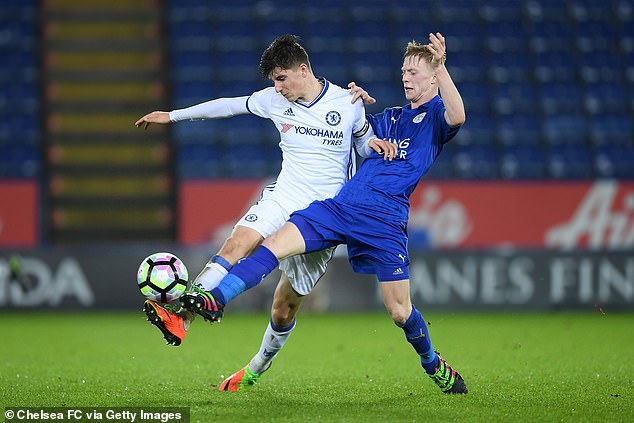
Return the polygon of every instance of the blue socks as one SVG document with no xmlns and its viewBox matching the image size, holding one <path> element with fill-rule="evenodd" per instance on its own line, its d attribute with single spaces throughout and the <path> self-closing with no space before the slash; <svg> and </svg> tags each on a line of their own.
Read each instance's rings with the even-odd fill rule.
<svg viewBox="0 0 634 423">
<path fill-rule="evenodd" d="M 260 246 L 252 255 L 247 258 L 241 260 L 235 265 L 232 268 L 228 275 L 224 277 L 218 286 L 210 291 L 217 301 L 225 305 L 238 295 L 247 290 L 256 286 L 270 273 L 279 265 L 279 262 L 273 253 L 266 247 Z"/>
<path fill-rule="evenodd" d="M 433 374 L 438 362 L 438 358 L 433 348 L 427 327 L 427 324 L 420 312 L 412 304 L 412 311 L 407 321 L 402 325 L 396 324 L 403 329 L 407 340 L 413 347 L 420 357 L 422 366 L 428 374 Z"/>
</svg>

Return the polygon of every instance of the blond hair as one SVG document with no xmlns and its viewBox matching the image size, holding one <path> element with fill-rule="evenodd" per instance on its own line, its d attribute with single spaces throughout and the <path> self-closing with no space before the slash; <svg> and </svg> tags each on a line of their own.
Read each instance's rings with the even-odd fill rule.
<svg viewBox="0 0 634 423">
<path fill-rule="evenodd" d="M 409 57 L 421 59 L 428 63 L 432 63 L 433 59 L 433 53 L 426 48 L 425 45 L 412 40 L 407 45 L 405 51 L 403 55 L 403 61 Z"/>
</svg>

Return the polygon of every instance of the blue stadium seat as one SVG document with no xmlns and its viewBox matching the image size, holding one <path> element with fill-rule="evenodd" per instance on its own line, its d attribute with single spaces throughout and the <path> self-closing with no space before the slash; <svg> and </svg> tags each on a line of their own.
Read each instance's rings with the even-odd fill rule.
<svg viewBox="0 0 634 423">
<path fill-rule="evenodd" d="M 181 178 L 188 179 L 222 177 L 224 173 L 223 163 L 224 155 L 224 148 L 222 145 L 210 143 L 186 143 L 179 145 L 177 160 L 177 170 L 178 174 Z"/>
<path fill-rule="evenodd" d="M 563 146 L 556 146 L 551 149 L 548 161 L 550 176 L 555 179 L 590 179 L 594 177 L 593 160 L 592 152 L 588 149 L 582 146 L 571 146 L 565 145 Z"/>
<path fill-rule="evenodd" d="M 457 56 L 467 52 L 482 54 L 484 45 L 482 37 L 474 37 L 473 34 L 481 33 L 482 29 L 478 22 L 470 18 L 465 20 L 452 19 L 448 21 L 441 21 L 438 25 L 437 31 L 434 27 L 432 32 L 441 32 L 446 38 L 447 49 L 451 57 L 451 61 Z M 416 39 L 422 42 L 428 42 L 427 34 L 420 34 Z"/>
<path fill-rule="evenodd" d="M 578 74 L 580 79 L 587 83 L 607 82 L 618 83 L 622 83 L 624 76 L 623 72 L 624 68 L 623 60 L 619 54 L 606 51 L 592 51 L 579 56 L 579 70 Z"/>
<path fill-rule="evenodd" d="M 583 108 L 584 100 L 578 83 L 572 81 L 562 82 L 545 82 L 539 85 L 541 106 L 541 112 L 545 115 L 565 114 L 568 113 L 579 114 L 583 112 Z"/>
<path fill-rule="evenodd" d="M 510 147 L 515 146 L 535 146 L 540 144 L 542 138 L 541 119 L 533 113 L 520 113 L 518 114 L 512 114 L 498 118 L 496 127 L 494 133 L 496 134 L 497 142 L 502 145 Z"/>
<path fill-rule="evenodd" d="M 491 81 L 495 83 L 520 82 L 530 81 L 532 76 L 531 71 L 535 66 L 533 62 L 532 57 L 524 52 L 521 53 L 517 52 L 515 53 L 511 52 L 509 53 L 501 53 L 492 55 L 489 60 L 489 70 L 488 74 Z"/>
<path fill-rule="evenodd" d="M 634 166 L 631 165 L 634 163 L 634 150 L 632 147 L 616 146 L 605 146 L 599 148 L 595 160 L 595 167 L 598 176 L 604 178 L 615 178 L 634 179 Z"/>
<path fill-rule="evenodd" d="M 502 53 L 519 53 L 525 55 L 528 49 L 527 35 L 522 25 L 515 21 L 502 21 L 500 22 L 488 22 L 486 26 L 485 44 L 490 51 L 497 54 Z M 513 9 L 517 9 L 515 6 Z"/>
<path fill-rule="evenodd" d="M 466 146 L 460 147 L 453 158 L 453 173 L 461 178 L 474 179 L 494 179 L 499 176 L 498 167 L 498 154 L 496 148 L 490 145 L 475 145 L 473 146 Z"/>
<path fill-rule="evenodd" d="M 447 66 L 452 74 L 452 78 L 458 83 L 465 82 L 483 83 L 486 82 L 486 73 L 487 67 L 486 62 L 486 57 L 483 51 L 477 51 L 475 52 L 461 52 L 460 54 L 452 55 L 447 59 Z"/>
<path fill-rule="evenodd" d="M 516 113 L 534 113 L 538 108 L 537 89 L 529 82 L 505 83 L 496 84 L 493 94 L 494 99 L 494 110 L 500 115 L 506 115 Z"/>
<path fill-rule="evenodd" d="M 552 82 L 567 82 L 576 80 L 576 71 L 578 64 L 576 55 L 572 51 L 566 50 L 564 51 L 547 51 L 534 54 L 534 61 L 535 65 L 533 75 L 537 81 L 541 83 Z"/>
<path fill-rule="evenodd" d="M 573 144 L 586 144 L 587 140 L 587 123 L 585 117 L 579 114 L 559 114 L 545 117 L 543 124 L 543 133 L 545 141 L 550 145 Z"/>
<path fill-rule="evenodd" d="M 488 114 L 492 112 L 493 95 L 489 86 L 480 82 L 462 82 L 457 85 L 464 103 L 466 112 L 468 117 L 469 120 L 471 113 Z"/>
<path fill-rule="evenodd" d="M 603 113 L 626 113 L 630 107 L 631 94 L 624 84 L 605 82 L 607 83 L 600 83 L 586 84 L 584 88 L 584 103 L 586 111 L 591 114 Z"/>
<path fill-rule="evenodd" d="M 528 23 L 526 27 L 527 36 L 529 37 L 529 44 L 532 51 L 536 53 L 557 52 L 573 52 L 575 47 L 574 40 L 574 34 L 570 25 L 558 15 L 552 15 L 560 17 L 558 19 L 546 20 L 536 20 Z M 549 2 L 555 4 L 561 2 Z"/>
<path fill-rule="evenodd" d="M 631 114 L 623 113 L 607 113 L 605 114 L 597 114 L 591 117 L 589 121 L 589 136 L 590 140 L 594 145 L 601 146 L 605 145 L 622 146 L 628 146 L 634 149 L 634 125 Z M 634 168 L 634 163 L 631 164 Z"/>
<path fill-rule="evenodd" d="M 512 22 L 516 23 L 522 19 L 523 11 L 519 4 L 516 2 L 510 2 L 506 0 L 488 0 L 480 4 L 479 9 L 479 16 L 487 22 L 487 25 L 498 22 Z"/>
<path fill-rule="evenodd" d="M 505 148 L 502 153 L 500 164 L 500 174 L 503 179 L 543 179 L 546 175 L 546 162 L 544 153 L 541 147 L 537 146 L 516 146 Z"/>
<path fill-rule="evenodd" d="M 455 139 L 455 143 L 464 146 L 478 145 L 493 146 L 495 143 L 495 138 L 494 123 L 490 116 L 486 114 L 474 113 L 468 113 L 466 122 L 460 130 Z"/>
</svg>

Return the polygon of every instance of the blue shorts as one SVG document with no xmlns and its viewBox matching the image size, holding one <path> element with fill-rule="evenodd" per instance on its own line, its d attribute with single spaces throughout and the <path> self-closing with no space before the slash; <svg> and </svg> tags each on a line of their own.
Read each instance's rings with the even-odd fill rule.
<svg viewBox="0 0 634 423">
<path fill-rule="evenodd" d="M 390 217 L 379 214 L 375 215 L 366 210 L 353 209 L 331 199 L 313 202 L 305 209 L 292 213 L 289 220 L 298 227 L 305 241 L 307 253 L 342 244 L 347 244 L 349 262 L 356 273 L 376 274 L 379 281 L 396 281 L 409 279 L 409 259 L 407 251 L 407 222 L 397 221 Z"/>
</svg>

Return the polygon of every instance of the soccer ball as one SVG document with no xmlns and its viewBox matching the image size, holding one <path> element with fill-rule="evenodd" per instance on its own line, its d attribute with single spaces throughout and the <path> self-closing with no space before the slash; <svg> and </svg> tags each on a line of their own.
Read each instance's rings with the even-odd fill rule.
<svg viewBox="0 0 634 423">
<path fill-rule="evenodd" d="M 180 297 L 187 288 L 188 278 L 188 272 L 183 262 L 173 254 L 165 252 L 155 253 L 145 258 L 138 268 L 137 276 L 137 280 L 140 291 L 146 298 L 163 303 L 169 303 Z"/>
</svg>

